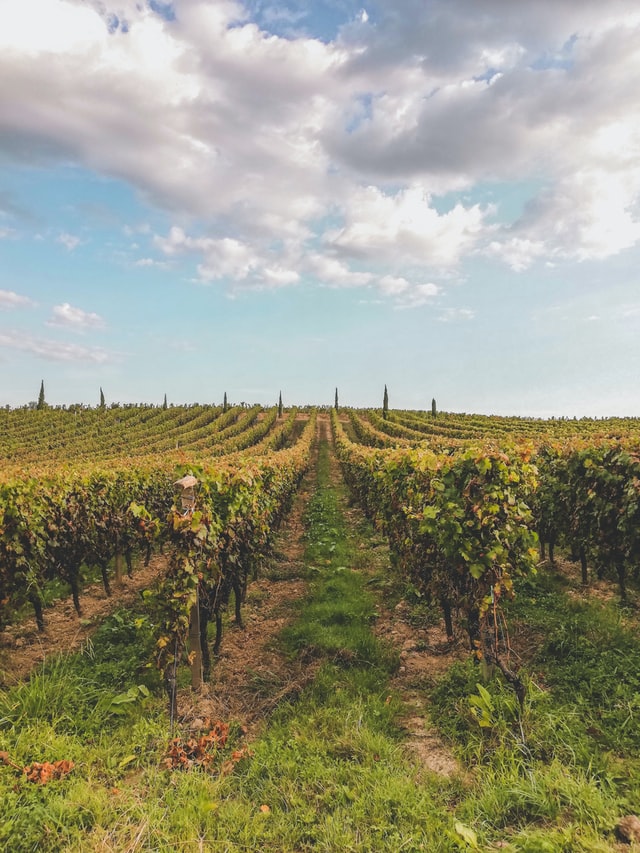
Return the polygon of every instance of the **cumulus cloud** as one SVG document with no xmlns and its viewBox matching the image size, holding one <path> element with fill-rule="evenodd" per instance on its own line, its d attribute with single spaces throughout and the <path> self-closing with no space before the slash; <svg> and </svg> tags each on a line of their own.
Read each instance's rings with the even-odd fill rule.
<svg viewBox="0 0 640 853">
<path fill-rule="evenodd" d="M 0 309 L 8 309 L 20 307 L 30 307 L 36 304 L 30 298 L 16 293 L 12 291 L 0 290 Z"/>
<path fill-rule="evenodd" d="M 451 211 L 441 215 L 431 206 L 429 196 L 421 186 L 413 186 L 390 196 L 377 187 L 370 186 L 354 191 L 345 204 L 344 227 L 326 232 L 324 240 L 338 252 L 347 256 L 387 262 L 400 255 L 404 262 L 415 262 L 426 265 L 449 266 L 457 263 L 463 253 L 473 247 L 482 229 L 484 213 L 477 204 L 468 209 L 459 204 Z"/>
<path fill-rule="evenodd" d="M 326 130 L 327 145 L 332 154 L 371 181 L 409 181 L 417 176 L 435 192 L 455 191 L 487 181 L 505 182 L 517 178 L 544 179 L 545 191 L 533 201 L 528 214 L 497 238 L 490 230 L 481 235 L 491 255 L 503 257 L 515 270 L 526 267 L 537 257 L 565 257 L 582 260 L 606 257 L 637 244 L 640 134 L 639 109 L 631 80 L 640 69 L 640 12 L 632 2 L 594 3 L 553 2 L 523 2 L 512 8 L 487 0 L 477 5 L 475 16 L 463 2 L 421 4 L 412 0 L 401 0 L 385 17 L 384 22 L 351 28 L 345 35 L 346 44 L 362 48 L 350 61 L 350 73 L 373 81 L 378 74 L 380 85 L 351 133 L 344 134 L 338 121 Z"/>
<path fill-rule="evenodd" d="M 384 295 L 393 298 L 397 306 L 403 308 L 414 308 L 431 302 L 440 291 L 439 287 L 433 283 L 423 283 L 412 285 L 405 277 L 383 276 L 377 283 L 379 289 Z"/>
<path fill-rule="evenodd" d="M 631 0 L 611 0 L 605 5 L 595 0 L 583 0 L 578 5 L 572 0 L 519 0 L 518 4 L 505 5 L 501 0 L 480 0 L 471 10 L 466 0 L 440 0 L 427 4 L 417 0 L 397 0 L 384 8 L 374 20 L 358 19 L 343 30 L 342 38 L 346 45 L 359 48 L 351 62 L 354 71 L 379 69 L 381 75 L 386 75 L 400 64 L 417 60 L 431 79 L 440 82 L 465 77 L 482 76 L 490 69 L 506 69 L 523 62 L 532 63 L 543 56 L 547 63 L 565 61 L 570 57 L 571 44 L 576 37 L 587 38 L 616 28 L 622 22 L 637 26 L 639 18 L 637 5 Z"/>
<path fill-rule="evenodd" d="M 516 272 L 520 272 L 526 269 L 538 258 L 545 253 L 545 243 L 541 240 L 534 240 L 523 237 L 506 236 L 503 240 L 492 240 L 484 251 L 485 256 L 498 258 Z"/>
<path fill-rule="evenodd" d="M 299 272 L 288 265 L 286 247 L 277 252 L 261 245 L 246 242 L 233 238 L 189 237 L 181 227 L 173 226 L 166 237 L 155 235 L 154 242 L 157 248 L 170 257 L 188 253 L 202 257 L 203 261 L 197 267 L 198 278 L 202 282 L 207 283 L 224 279 L 250 287 L 261 288 L 280 287 L 297 283 L 300 278 Z"/>
<path fill-rule="evenodd" d="M 542 192 L 529 204 L 520 218 L 488 245 L 486 254 L 500 257 L 515 271 L 526 269 L 537 259 L 542 258 L 584 261 L 605 259 L 637 244 L 640 240 L 640 220 L 635 218 L 635 205 L 640 186 L 640 173 L 634 181 L 628 170 L 624 176 L 600 170 L 578 171 L 569 178 L 558 182 L 552 189 Z"/>
<path fill-rule="evenodd" d="M 249 205 L 249 219 L 269 211 L 294 221 L 318 212 L 326 161 L 317 142 L 317 128 L 338 89 L 338 80 L 331 81 L 331 68 L 341 62 L 341 51 L 311 39 L 290 40 L 266 36 L 252 23 L 237 23 L 246 15 L 238 3 L 178 3 L 176 21 L 170 23 L 140 4 L 130 4 L 127 32 L 109 32 L 98 10 L 63 0 L 7 0 L 6 25 L 0 37 L 0 67 L 5 81 L 0 106 L 17 110 L 15 118 L 3 124 L 2 147 L 14 157 L 37 159 L 68 157 L 131 182 L 162 206 L 203 216 L 232 215 L 236 205 Z M 28 22 L 42 19 L 50 23 L 50 36 L 45 26 L 32 35 Z M 49 105 L 55 101 L 59 107 L 53 114 Z M 29 102 L 30 110 L 16 109 Z"/>
<path fill-rule="evenodd" d="M 635 0 L 524 0 L 506 7 L 502 0 L 481 0 L 471 8 L 466 0 L 402 0 L 357 13 L 334 41 L 324 42 L 294 31 L 300 15 L 274 3 L 260 4 L 260 27 L 239 1 L 178 0 L 164 8 L 129 0 L 4 0 L 0 48 L 0 154 L 22 164 L 69 162 L 129 182 L 147 200 L 169 211 L 175 222 L 199 224 L 171 230 L 157 245 L 167 257 L 192 254 L 202 281 L 228 280 L 244 286 L 280 287 L 314 276 L 337 286 L 367 285 L 377 276 L 405 277 L 413 287 L 480 251 L 519 270 L 537 261 L 602 259 L 639 243 L 637 200 L 640 194 L 640 120 L 634 81 L 640 73 L 640 14 Z M 462 199 L 460 192 L 515 179 L 537 181 L 544 189 L 516 222 L 494 223 L 501 213 Z M 267 31 L 285 22 L 294 28 L 286 38 Z M 80 239 L 65 233 L 58 239 L 72 251 Z M 446 206 L 435 203 L 446 193 L 454 194 Z"/>
<path fill-rule="evenodd" d="M 369 284 L 373 280 L 373 276 L 370 272 L 352 270 L 346 263 L 334 257 L 313 252 L 306 260 L 307 268 L 320 282 L 331 286 L 344 287 L 360 286 Z"/>
<path fill-rule="evenodd" d="M 46 325 L 62 327 L 82 332 L 92 329 L 96 329 L 103 328 L 105 324 L 103 319 L 97 314 L 84 311 L 67 303 L 53 307 L 52 316 Z"/>
<path fill-rule="evenodd" d="M 300 279 L 300 275 L 297 271 L 276 266 L 275 268 L 265 267 L 262 272 L 263 279 L 266 285 L 272 287 L 281 287 L 291 285 L 298 283 Z"/>
<path fill-rule="evenodd" d="M 384 277 L 379 280 L 378 285 L 381 291 L 385 294 L 391 296 L 398 296 L 406 293 L 411 287 L 410 283 L 404 277 L 395 277 L 390 275 Z"/>
<path fill-rule="evenodd" d="M 30 336 L 17 331 L 0 331 L 0 346 L 13 350 L 27 353 L 48 361 L 73 362 L 87 362 L 100 364 L 110 361 L 110 356 L 104 349 L 95 347 L 85 347 L 70 343 Z"/>
</svg>

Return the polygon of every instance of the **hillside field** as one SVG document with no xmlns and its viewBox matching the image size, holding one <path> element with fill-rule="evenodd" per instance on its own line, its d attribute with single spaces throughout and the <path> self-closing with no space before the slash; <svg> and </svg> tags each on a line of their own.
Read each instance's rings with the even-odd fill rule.
<svg viewBox="0 0 640 853">
<path fill-rule="evenodd" d="M 139 405 L 0 410 L 0 849 L 10 851 L 434 851 L 569 853 L 640 850 L 640 421 L 633 419 L 533 420 L 424 411 Z"/>
</svg>

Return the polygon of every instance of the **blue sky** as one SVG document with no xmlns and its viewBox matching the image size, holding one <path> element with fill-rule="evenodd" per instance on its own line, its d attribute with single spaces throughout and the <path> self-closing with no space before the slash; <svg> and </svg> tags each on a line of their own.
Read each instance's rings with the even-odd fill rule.
<svg viewBox="0 0 640 853">
<path fill-rule="evenodd" d="M 0 0 L 0 405 L 20 406 L 36 398 L 43 378 L 49 403 L 98 403 L 100 386 L 109 402 L 221 402 L 275 403 L 281 390 L 285 404 L 332 403 L 336 385 L 343 405 L 379 406 L 386 383 L 391 407 L 430 408 L 432 396 L 445 410 L 540 416 L 640 415 L 640 107 L 636 92 L 640 71 L 640 13 L 634 0 L 522 0 L 506 7 L 502 0 L 398 0 L 392 3 L 201 0 Z"/>
</svg>

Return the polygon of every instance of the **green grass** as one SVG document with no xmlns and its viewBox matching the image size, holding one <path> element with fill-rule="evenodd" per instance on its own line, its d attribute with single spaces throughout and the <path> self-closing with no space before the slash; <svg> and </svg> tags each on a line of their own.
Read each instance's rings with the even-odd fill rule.
<svg viewBox="0 0 640 853">
<path fill-rule="evenodd" d="M 46 786 L 32 785 L 10 766 L 0 766 L 0 849 L 14 851 L 211 851 L 215 853 L 334 851 L 426 851 L 430 853 L 500 849 L 513 853 L 613 853 L 615 822 L 621 815 L 640 811 L 639 709 L 640 645 L 619 608 L 571 600 L 557 577 L 541 575 L 523 584 L 508 614 L 513 633 L 532 642 L 525 670 L 529 693 L 521 714 L 512 691 L 497 679 L 485 684 L 472 660 L 455 666 L 441 679 L 423 679 L 431 719 L 468 769 L 462 777 L 449 779 L 435 775 L 408 757 L 399 719 L 402 700 L 388 685 L 398 666 L 397 652 L 377 639 L 371 630 L 379 607 L 396 601 L 396 580 L 381 559 L 380 541 L 366 523 L 345 514 L 346 498 L 341 485 L 332 481 L 327 444 L 320 447 L 317 487 L 306 512 L 305 575 L 310 582 L 308 596 L 291 611 L 295 618 L 278 640 L 280 651 L 313 667 L 314 677 L 308 687 L 278 705 L 246 757 L 228 774 L 165 770 L 161 763 L 170 737 L 165 701 L 152 660 L 152 627 L 148 617 L 120 612 L 107 620 L 81 654 L 52 659 L 26 683 L 0 695 L 0 749 L 19 765 L 68 758 L 76 763 L 71 775 Z M 281 688 L 281 675 L 257 669 L 247 675 L 257 694 L 267 696 Z M 410 603 L 421 622 L 431 624 L 436 617 L 418 597 Z M 241 743 L 235 733 L 226 754 Z"/>
<path fill-rule="evenodd" d="M 524 670 L 529 692 L 521 714 L 511 690 L 497 678 L 483 686 L 489 693 L 491 708 L 482 702 L 480 669 L 471 662 L 455 665 L 431 693 L 431 715 L 466 763 L 475 766 L 481 790 L 463 804 L 458 813 L 472 825 L 484 824 L 488 838 L 506 830 L 517 851 L 612 851 L 613 828 L 621 815 L 637 812 L 640 807 L 640 755 L 638 751 L 638 690 L 640 686 L 640 642 L 631 628 L 624 623 L 619 608 L 594 601 L 569 599 L 560 578 L 543 574 L 522 584 L 508 614 L 513 632 L 521 635 L 520 643 L 531 637 L 534 644 Z M 480 726 L 473 708 L 485 707 L 484 727 Z"/>
<path fill-rule="evenodd" d="M 74 761 L 75 768 L 67 778 L 42 786 L 31 783 L 9 766 L 0 767 L 0 849 L 15 851 L 57 850 L 87 830 L 113 808 L 108 790 L 132 770 L 156 765 L 166 737 L 166 726 L 159 711 L 159 699 L 151 693 L 157 686 L 157 675 L 145 665 L 149 659 L 151 636 L 149 621 L 120 611 L 108 619 L 80 654 L 52 658 L 26 682 L 7 692 L 0 692 L 0 751 L 6 752 L 13 763 L 23 766 L 37 762 Z"/>
</svg>

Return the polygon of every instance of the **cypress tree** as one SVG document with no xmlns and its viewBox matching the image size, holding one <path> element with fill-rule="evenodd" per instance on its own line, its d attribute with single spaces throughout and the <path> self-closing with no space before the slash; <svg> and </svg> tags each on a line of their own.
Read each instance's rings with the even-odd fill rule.
<svg viewBox="0 0 640 853">
<path fill-rule="evenodd" d="M 228 410 L 228 407 L 227 394 L 225 390 L 224 394 L 223 405 L 223 411 L 225 414 Z"/>
<path fill-rule="evenodd" d="M 42 380 L 39 394 L 37 404 L 37 409 L 44 409 L 46 405 L 45 398 L 44 381 Z"/>
<path fill-rule="evenodd" d="M 105 399 L 102 387 L 100 387 L 100 403 L 99 405 L 101 409 L 104 409 L 106 404 L 105 403 Z"/>
<path fill-rule="evenodd" d="M 283 409 L 282 396 L 281 391 L 279 395 L 278 410 L 278 417 L 281 417 L 283 413 Z"/>
<path fill-rule="evenodd" d="M 389 406 L 388 401 L 388 393 L 386 383 L 384 389 L 384 390 L 382 415 L 383 414 L 383 419 L 387 419 Z"/>
<path fill-rule="evenodd" d="M 431 411 L 433 418 L 436 418 L 437 411 L 436 406 L 436 402 L 435 398 L 432 398 L 432 402 Z"/>
<path fill-rule="evenodd" d="M 336 386 L 335 393 L 335 398 L 334 407 L 336 412 L 338 412 L 339 408 L 338 401 L 338 390 Z"/>
<path fill-rule="evenodd" d="M 166 393 L 165 393 L 162 407 L 163 409 L 167 409 L 168 408 L 167 397 Z"/>
</svg>

